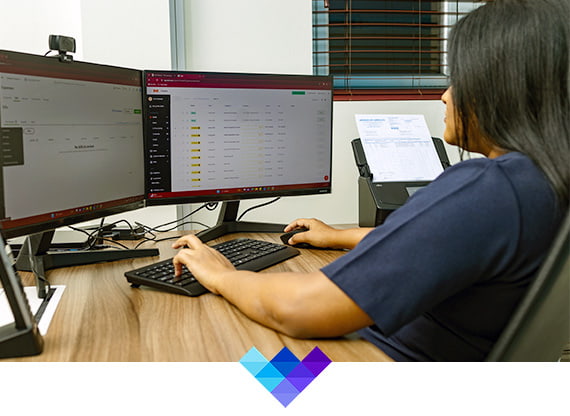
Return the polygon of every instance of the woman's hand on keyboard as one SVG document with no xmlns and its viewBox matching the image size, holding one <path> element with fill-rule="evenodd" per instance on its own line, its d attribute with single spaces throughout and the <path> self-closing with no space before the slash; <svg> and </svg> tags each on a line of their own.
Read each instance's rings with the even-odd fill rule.
<svg viewBox="0 0 570 416">
<path fill-rule="evenodd" d="M 215 277 L 225 272 L 236 270 L 229 260 L 216 250 L 201 242 L 199 238 L 192 234 L 179 238 L 172 246 L 175 249 L 182 248 L 174 258 L 173 261 L 175 269 L 175 275 L 178 276 L 182 273 L 182 265 L 185 265 L 189 271 L 193 274 L 200 283 L 213 293 L 218 293 L 215 289 Z"/>
</svg>

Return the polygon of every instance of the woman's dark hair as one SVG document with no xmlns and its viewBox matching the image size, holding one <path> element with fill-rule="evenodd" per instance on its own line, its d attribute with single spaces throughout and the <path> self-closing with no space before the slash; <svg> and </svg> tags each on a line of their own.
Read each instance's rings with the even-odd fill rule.
<svg viewBox="0 0 570 416">
<path fill-rule="evenodd" d="M 474 119 L 483 137 L 503 149 L 525 153 L 541 169 L 549 180 L 561 204 L 566 207 L 568 203 L 570 190 L 570 156 L 569 152 L 570 130 L 570 4 L 569 0 L 493 0 L 471 12 L 457 23 L 450 33 L 449 46 L 450 83 L 457 118 L 461 127 L 459 143 L 462 148 L 469 149 L 469 131 Z"/>
</svg>

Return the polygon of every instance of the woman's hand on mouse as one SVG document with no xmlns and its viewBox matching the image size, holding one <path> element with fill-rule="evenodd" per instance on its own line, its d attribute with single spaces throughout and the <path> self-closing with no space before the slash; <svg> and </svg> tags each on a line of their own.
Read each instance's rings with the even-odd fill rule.
<svg viewBox="0 0 570 416">
<path fill-rule="evenodd" d="M 288 232 L 298 228 L 306 228 L 308 231 L 295 234 L 290 239 L 290 244 L 307 243 L 315 247 L 344 249 L 351 249 L 355 247 L 365 235 L 369 233 L 374 228 L 361 228 L 339 229 L 332 227 L 317 219 L 309 219 L 301 218 L 292 222 L 285 227 L 284 232 Z"/>
<path fill-rule="evenodd" d="M 289 241 L 291 245 L 302 243 L 307 243 L 315 247 L 324 247 L 336 248 L 335 240 L 335 236 L 338 230 L 317 219 L 297 219 L 289 224 L 283 231 L 286 232 L 301 228 L 306 228 L 307 231 L 294 234 Z"/>
</svg>

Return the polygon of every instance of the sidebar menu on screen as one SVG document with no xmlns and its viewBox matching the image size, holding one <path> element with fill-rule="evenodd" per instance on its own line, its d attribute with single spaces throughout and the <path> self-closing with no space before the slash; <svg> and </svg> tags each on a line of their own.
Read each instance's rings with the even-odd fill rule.
<svg viewBox="0 0 570 416">
<path fill-rule="evenodd" d="M 156 193 L 169 192 L 171 189 L 171 169 L 170 171 L 171 147 L 170 95 L 153 95 L 147 97 L 146 110 L 147 108 L 146 118 L 145 122 L 151 139 L 147 141 L 148 145 L 147 153 L 148 155 L 147 164 L 148 176 L 147 193 Z"/>
</svg>

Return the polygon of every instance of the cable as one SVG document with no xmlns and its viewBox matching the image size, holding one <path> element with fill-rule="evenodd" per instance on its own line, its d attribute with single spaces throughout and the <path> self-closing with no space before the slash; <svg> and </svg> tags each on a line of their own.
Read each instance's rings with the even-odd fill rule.
<svg viewBox="0 0 570 416">
<path fill-rule="evenodd" d="M 95 249 L 98 242 L 106 242 L 115 244 L 125 249 L 131 249 L 125 245 L 114 240 L 102 237 L 99 236 L 100 231 L 105 228 L 110 226 L 99 227 L 90 233 L 82 229 L 70 226 L 67 226 L 74 231 L 80 232 L 85 234 L 88 236 L 87 241 L 87 245 L 86 250 L 91 250 Z M 121 222 L 127 222 L 132 230 L 133 230 L 132 226 L 125 220 L 120 220 L 110 225 L 111 227 Z M 113 246 L 107 248 L 118 248 Z"/>
<path fill-rule="evenodd" d="M 243 216 L 250 211 L 264 206 L 269 205 L 279 200 L 282 197 L 276 197 L 276 198 L 270 201 L 251 207 L 245 210 L 237 219 L 237 221 L 240 221 Z"/>
<path fill-rule="evenodd" d="M 160 233 L 172 231 L 181 226 L 189 224 L 197 224 L 205 228 L 209 228 L 209 226 L 199 221 L 183 221 L 203 209 L 211 211 L 215 210 L 218 206 L 218 202 L 210 202 L 202 205 L 183 217 L 154 227 L 149 227 L 139 222 L 135 222 L 136 226 L 143 228 L 145 234 L 150 234 L 151 238 L 142 236 L 143 241 L 139 242 L 135 247 L 135 249 L 139 247 L 143 244 L 150 241 L 157 242 L 172 239 L 179 238 L 179 236 L 157 239 L 155 232 Z M 115 244 L 125 249 L 131 248 L 114 240 L 104 238 L 100 236 L 101 232 L 105 230 L 110 230 L 118 224 L 124 222 L 130 229 L 134 233 L 134 228 L 132 224 L 126 220 L 119 220 L 110 224 L 104 225 L 104 218 L 102 218 L 99 226 L 90 232 L 72 226 L 68 226 L 71 230 L 83 233 L 87 235 L 86 246 L 86 250 L 92 250 L 96 248 L 97 243 L 102 242 L 106 242 Z M 172 224 L 176 224 L 172 227 L 167 229 L 160 229 Z M 119 248 L 111 246 L 110 248 Z"/>
<path fill-rule="evenodd" d="M 180 226 L 191 224 L 197 224 L 205 228 L 209 228 L 209 226 L 201 222 L 197 221 L 184 221 L 186 222 L 179 223 L 172 227 L 168 229 L 162 230 L 157 231 L 156 229 L 149 229 L 148 232 L 154 232 L 154 231 L 162 233 L 165 232 L 173 231 L 175 230 Z M 145 227 L 147 227 L 142 224 L 140 224 L 136 223 L 139 225 Z"/>
<path fill-rule="evenodd" d="M 216 209 L 218 205 L 218 202 L 210 202 L 202 205 L 183 217 L 154 227 L 149 227 L 139 222 L 135 222 L 136 225 L 143 228 L 145 232 L 151 234 L 153 238 L 144 237 L 142 242 L 138 243 L 135 247 L 136 248 L 145 243 L 151 241 L 157 242 L 163 240 L 156 238 L 155 232 L 160 233 L 172 231 L 183 225 L 192 224 L 197 224 L 205 228 L 211 228 L 207 225 L 198 221 L 183 221 L 187 218 L 195 214 L 201 210 L 206 209 L 212 211 Z M 256 205 L 245 210 L 236 220 L 239 221 L 249 212 L 255 209 L 272 204 L 278 201 L 282 197 L 275 197 L 273 200 Z M 174 226 L 163 230 L 163 228 L 172 224 L 176 224 Z"/>
<path fill-rule="evenodd" d="M 80 232 L 87 235 L 86 246 L 86 250 L 90 250 L 94 249 L 95 246 L 97 241 L 97 237 L 93 237 L 98 235 L 100 231 L 100 227 L 97 227 L 94 231 L 90 232 L 87 231 L 82 229 L 71 226 L 67 226 L 72 230 L 78 232 Z"/>
<path fill-rule="evenodd" d="M 201 210 L 205 208 L 210 211 L 214 210 L 218 204 L 216 201 L 215 203 L 206 203 L 202 205 L 198 208 L 183 217 L 179 219 L 174 220 L 149 229 L 149 231 L 154 232 L 164 232 L 171 231 L 176 228 L 180 225 L 178 223 L 193 215 Z M 176 226 L 173 228 L 165 231 L 158 229 L 172 224 L 173 224 L 176 223 Z M 135 223 L 138 225 L 142 225 L 143 224 Z"/>
<path fill-rule="evenodd" d="M 171 239 L 176 239 L 180 238 L 179 234 L 178 236 L 168 237 L 160 239 L 156 238 L 157 236 L 153 234 L 154 238 L 142 237 L 143 241 L 139 242 L 134 248 L 138 248 L 143 244 L 149 242 L 158 242 Z M 179 224 L 180 226 L 190 224 L 197 224 L 205 228 L 210 228 L 209 226 L 200 222 L 196 221 L 187 221 L 189 222 L 184 222 Z M 176 227 L 174 229 L 161 231 L 162 232 L 166 232 L 174 230 Z M 141 226 L 145 227 L 147 227 L 141 224 L 140 224 Z"/>
<path fill-rule="evenodd" d="M 187 221 L 182 223 L 181 222 L 180 226 L 194 224 L 200 225 L 202 227 L 207 229 L 211 227 L 199 221 Z"/>
<path fill-rule="evenodd" d="M 178 239 L 180 238 L 179 234 L 178 236 L 173 236 L 157 239 L 146 239 L 143 241 L 138 243 L 135 247 L 135 249 L 140 247 L 143 244 L 150 241 L 157 243 L 163 241 Z"/>
</svg>

